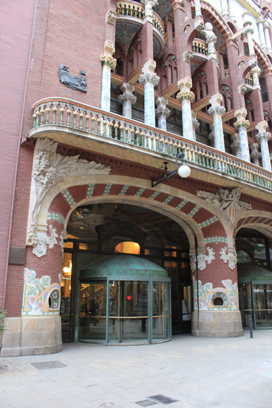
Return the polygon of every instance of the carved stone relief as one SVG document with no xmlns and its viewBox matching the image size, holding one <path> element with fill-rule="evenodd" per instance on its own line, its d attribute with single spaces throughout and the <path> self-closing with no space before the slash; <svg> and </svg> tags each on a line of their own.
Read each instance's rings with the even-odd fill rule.
<svg viewBox="0 0 272 408">
<path fill-rule="evenodd" d="M 86 72 L 82 70 L 80 72 L 80 77 L 72 76 L 69 72 L 69 67 L 65 66 L 62 63 L 59 68 L 59 76 L 60 82 L 69 87 L 73 89 L 78 90 L 83 92 L 87 92 L 87 87 Z"/>
<path fill-rule="evenodd" d="M 204 254 L 199 254 L 197 257 L 198 265 L 198 269 L 202 271 L 206 268 L 206 263 L 209 264 L 211 264 L 212 260 L 215 260 L 215 254 L 213 249 L 209 247 L 207 247 L 207 249 L 208 255 Z M 193 254 L 190 258 L 190 262 L 191 270 L 194 271 L 196 270 L 196 256 L 194 255 Z"/>
<path fill-rule="evenodd" d="M 239 188 L 236 188 L 232 190 L 224 189 L 219 189 L 219 193 L 215 194 L 204 191 L 197 191 L 197 196 L 203 198 L 208 202 L 209 202 L 219 209 L 222 214 L 233 224 L 241 211 L 253 209 L 252 208 L 251 204 L 240 201 L 241 191 Z"/>
<path fill-rule="evenodd" d="M 51 248 L 57 243 L 56 239 L 57 235 L 54 229 L 50 227 L 50 236 L 47 236 L 47 227 L 38 225 L 38 216 L 41 206 L 42 200 L 51 187 L 68 176 L 73 176 L 99 174 L 104 174 L 106 175 L 110 173 L 110 167 L 101 164 L 93 161 L 89 162 L 81 159 L 77 156 L 64 156 L 56 153 L 58 144 L 51 140 L 38 138 L 34 152 L 32 175 L 31 191 L 26 245 L 33 246 L 33 253 L 39 257 L 45 255 L 47 244 Z"/>
</svg>

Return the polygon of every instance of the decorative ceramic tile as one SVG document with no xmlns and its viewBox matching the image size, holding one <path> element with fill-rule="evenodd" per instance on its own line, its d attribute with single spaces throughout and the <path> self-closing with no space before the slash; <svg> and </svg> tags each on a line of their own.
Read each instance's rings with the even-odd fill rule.
<svg viewBox="0 0 272 408">
<path fill-rule="evenodd" d="M 179 210 L 186 204 L 187 204 L 188 201 L 186 200 L 184 200 L 179 204 L 177 204 L 179 205 L 175 208 Z"/>
<path fill-rule="evenodd" d="M 211 218 L 202 222 L 203 223 L 198 224 L 200 228 L 203 228 L 212 224 L 212 223 L 216 223 L 214 222 L 218 221 L 218 218 L 215 216 Z"/>
<path fill-rule="evenodd" d="M 150 197 L 151 200 L 153 200 L 161 193 L 157 191 L 153 193 Z"/>
<path fill-rule="evenodd" d="M 86 198 L 92 197 L 95 185 L 96 184 L 89 184 L 87 192 Z"/>
<path fill-rule="evenodd" d="M 108 195 L 111 189 L 112 185 L 113 184 L 107 184 L 104 191 L 103 196 L 104 196 Z"/>
<path fill-rule="evenodd" d="M 200 209 L 200 205 L 199 207 L 198 205 L 194 207 L 192 211 L 188 214 L 189 217 L 193 217 L 198 211 Z"/>
<path fill-rule="evenodd" d="M 195 309 L 196 311 L 198 307 L 198 298 L 200 310 L 218 311 L 226 310 L 224 311 L 233 310 L 239 310 L 238 294 L 238 290 L 237 283 L 232 284 L 232 280 L 228 279 L 226 280 L 222 280 L 224 287 L 213 288 L 213 284 L 209 282 L 203 285 L 200 280 L 193 282 L 194 299 Z M 218 297 L 222 299 L 222 306 L 214 306 L 214 299 Z"/>
<path fill-rule="evenodd" d="M 24 284 L 23 288 L 22 311 L 22 316 L 40 316 L 59 315 L 60 299 L 60 283 L 55 283 L 51 284 L 51 277 L 47 275 L 44 276 L 39 279 L 36 279 L 36 272 L 25 267 L 24 272 Z"/>
<path fill-rule="evenodd" d="M 62 194 L 63 195 L 70 206 L 71 207 L 75 206 L 76 203 L 75 202 L 72 196 L 68 190 L 66 189 L 61 192 Z"/>
<path fill-rule="evenodd" d="M 174 197 L 173 195 L 169 195 L 163 202 L 164 204 L 168 204 Z"/>
<path fill-rule="evenodd" d="M 51 213 L 48 213 L 47 219 L 50 220 L 54 220 L 58 222 L 60 224 L 64 224 L 65 220 L 63 216 L 61 214 L 57 213 L 49 212 Z"/>
<path fill-rule="evenodd" d="M 136 194 L 134 195 L 138 197 L 142 195 L 141 194 L 146 190 L 144 188 L 140 188 Z"/>
<path fill-rule="evenodd" d="M 120 195 L 124 195 L 128 189 L 129 187 L 129 185 L 125 185 L 125 187 L 124 185 L 120 193 L 118 194 Z"/>
<path fill-rule="evenodd" d="M 225 237 L 209 237 L 204 239 L 205 244 L 212 243 L 218 244 L 219 243 L 228 243 L 228 239 Z"/>
</svg>

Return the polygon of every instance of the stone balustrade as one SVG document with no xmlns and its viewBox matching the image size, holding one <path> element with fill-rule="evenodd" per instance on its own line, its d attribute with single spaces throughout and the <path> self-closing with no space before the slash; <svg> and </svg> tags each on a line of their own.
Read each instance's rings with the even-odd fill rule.
<svg viewBox="0 0 272 408">
<path fill-rule="evenodd" d="M 117 2 L 116 7 L 117 19 L 121 17 L 131 17 L 136 19 L 143 20 L 145 16 L 145 8 L 141 4 L 131 1 L 121 1 Z M 153 26 L 160 34 L 163 38 L 164 40 L 165 34 L 164 25 L 161 19 L 158 14 L 153 11 L 152 21 L 153 25 Z"/>
<path fill-rule="evenodd" d="M 47 133 L 51 129 L 52 131 L 61 130 L 70 134 L 78 134 L 90 138 L 94 136 L 98 139 L 106 140 L 110 143 L 115 143 L 127 146 L 135 147 L 144 153 L 146 151 L 163 154 L 164 156 L 175 157 L 177 153 L 182 151 L 185 155 L 186 161 L 194 167 L 200 169 L 206 169 L 220 175 L 225 175 L 263 188 L 272 191 L 272 174 L 256 165 L 247 162 L 232 155 L 194 141 L 188 140 L 166 131 L 149 126 L 127 118 L 67 99 L 63 98 L 49 98 L 37 102 L 33 107 L 33 128 L 28 136 L 33 137 L 41 136 L 42 129 Z"/>
<path fill-rule="evenodd" d="M 194 39 L 192 43 L 192 51 L 198 53 L 205 55 L 208 55 L 208 48 L 205 41 L 198 39 Z"/>
</svg>

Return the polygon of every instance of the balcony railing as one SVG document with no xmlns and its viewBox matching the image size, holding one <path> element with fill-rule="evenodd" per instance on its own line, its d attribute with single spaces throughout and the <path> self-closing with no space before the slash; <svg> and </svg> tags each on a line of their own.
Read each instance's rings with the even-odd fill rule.
<svg viewBox="0 0 272 408">
<path fill-rule="evenodd" d="M 218 175 L 226 175 L 238 180 L 252 184 L 263 188 L 272 191 L 272 173 L 265 170 L 256 165 L 244 161 L 227 153 L 221 152 L 208 146 L 195 142 L 186 139 L 165 131 L 145 125 L 134 120 L 130 119 L 86 105 L 81 104 L 75 101 L 62 98 L 49 98 L 37 102 L 33 107 L 34 112 L 33 117 L 33 128 L 30 132 L 29 137 L 36 137 L 44 130 L 48 136 L 51 131 L 52 137 L 55 131 L 61 130 L 70 134 L 79 134 L 87 139 L 101 141 L 111 143 L 119 146 L 135 148 L 139 151 L 143 153 L 147 152 L 171 157 L 175 157 L 178 152 L 182 151 L 185 155 L 187 162 L 192 164 L 197 169 L 206 169 Z"/>
<path fill-rule="evenodd" d="M 117 18 L 122 17 L 131 17 L 136 19 L 143 20 L 145 16 L 145 11 L 144 7 L 140 4 L 132 1 L 118 1 L 116 7 Z M 164 38 L 164 25 L 162 21 L 158 15 L 153 11 L 152 21 L 153 25 L 153 27 L 157 29 L 162 37 Z"/>
</svg>

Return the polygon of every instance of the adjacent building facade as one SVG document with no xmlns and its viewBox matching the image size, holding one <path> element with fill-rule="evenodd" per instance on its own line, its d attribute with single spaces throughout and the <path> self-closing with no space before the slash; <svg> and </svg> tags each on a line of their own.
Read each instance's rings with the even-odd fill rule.
<svg viewBox="0 0 272 408">
<path fill-rule="evenodd" d="M 189 332 L 197 336 L 239 336 L 253 323 L 255 329 L 272 328 L 272 180 L 271 165 L 272 143 L 272 55 L 271 40 L 272 12 L 270 0 L 225 0 L 217 1 L 159 0 L 123 1 L 109 0 L 73 1 L 26 0 L 24 9 L 19 11 L 14 3 L 4 5 L 1 13 L 3 70 L 1 77 L 2 101 L 2 179 L 0 307 L 7 310 L 2 356 L 11 356 L 52 353 L 62 350 L 62 341 L 94 341 L 109 344 L 154 343 L 171 339 L 172 334 Z M 182 179 L 177 171 L 183 162 L 192 170 L 188 177 Z"/>
</svg>

